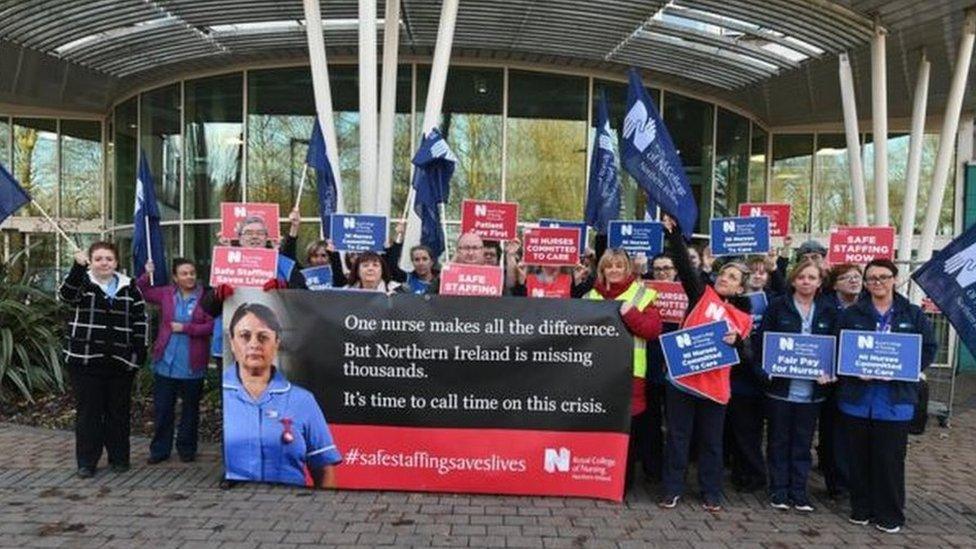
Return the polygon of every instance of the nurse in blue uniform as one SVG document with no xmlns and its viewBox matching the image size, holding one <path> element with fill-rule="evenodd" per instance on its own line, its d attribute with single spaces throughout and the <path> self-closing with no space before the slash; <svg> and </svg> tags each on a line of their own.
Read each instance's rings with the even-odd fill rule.
<svg viewBox="0 0 976 549">
<path fill-rule="evenodd" d="M 324 416 L 311 392 L 290 383 L 276 366 L 275 361 L 280 342 L 281 326 L 275 315 L 268 307 L 258 304 L 243 304 L 235 311 L 229 326 L 235 364 L 225 369 L 223 378 L 224 426 L 224 459 L 227 479 L 291 484 L 321 488 L 334 487 L 334 467 L 343 459 L 333 440 Z"/>
</svg>

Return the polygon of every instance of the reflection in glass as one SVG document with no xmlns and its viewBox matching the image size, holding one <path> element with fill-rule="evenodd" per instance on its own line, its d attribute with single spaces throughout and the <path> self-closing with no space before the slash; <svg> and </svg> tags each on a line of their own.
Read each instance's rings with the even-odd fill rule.
<svg viewBox="0 0 976 549">
<path fill-rule="evenodd" d="M 811 193 L 813 134 L 775 134 L 773 138 L 772 163 L 772 173 L 770 187 L 770 201 L 776 203 L 788 203 L 792 205 L 790 230 L 793 234 L 810 232 L 809 224 Z"/>
<path fill-rule="evenodd" d="M 185 219 L 220 218 L 220 202 L 241 201 L 241 177 L 243 146 L 242 133 L 242 74 L 236 73 L 230 75 L 186 81 L 184 85 L 185 104 L 186 174 L 186 206 Z"/>
<path fill-rule="evenodd" d="M 28 249 L 26 258 L 27 278 L 29 284 L 45 291 L 54 292 L 62 278 L 57 270 L 56 259 L 56 241 L 57 235 L 52 233 L 28 233 L 26 243 Z"/>
<path fill-rule="evenodd" d="M 61 216 L 88 220 L 99 218 L 101 208 L 102 174 L 102 161 L 103 153 L 101 141 L 101 123 L 97 121 L 61 120 Z"/>
<path fill-rule="evenodd" d="M 585 185 L 587 117 L 587 82 L 586 78 L 515 71 L 509 71 L 508 147 L 507 154 L 506 200 L 519 203 L 519 221 L 534 222 L 541 218 L 582 220 Z M 551 97 L 558 97 L 560 101 L 552 101 Z"/>
<path fill-rule="evenodd" d="M 9 120 L 5 115 L 0 115 L 0 162 L 6 169 L 10 170 L 10 162 L 9 158 L 11 133 Z"/>
<path fill-rule="evenodd" d="M 716 153 L 714 183 L 715 187 L 713 217 L 725 217 L 736 216 L 738 212 L 738 204 L 748 202 L 748 173 L 750 147 L 749 138 L 749 129 L 750 121 L 746 118 L 720 108 L 718 112 L 716 135 Z"/>
<path fill-rule="evenodd" d="M 146 155 L 151 173 L 154 179 L 156 195 L 162 220 L 175 220 L 180 218 L 180 179 L 182 144 L 180 121 L 180 83 L 171 85 L 142 94 L 140 130 L 141 134 L 140 147 Z"/>
<path fill-rule="evenodd" d="M 854 213 L 850 180 L 850 169 L 848 159 L 845 134 L 826 134 L 822 133 L 817 135 L 817 147 L 815 163 L 817 190 L 813 198 L 813 232 L 828 232 L 832 226 L 852 225 L 854 221 Z"/>
<path fill-rule="evenodd" d="M 209 281 L 209 277 L 212 259 L 212 249 L 217 243 L 217 236 L 221 225 L 217 224 L 187 224 L 184 228 L 184 256 L 192 259 L 196 262 L 198 279 L 205 282 Z"/>
<path fill-rule="evenodd" d="M 767 150 L 768 134 L 759 126 L 753 123 L 752 128 L 752 139 L 749 169 L 749 202 L 765 202 L 766 192 L 767 158 Z"/>
<path fill-rule="evenodd" d="M 699 208 L 699 220 L 697 232 L 707 234 L 709 230 L 709 220 L 712 216 L 711 207 L 711 193 L 714 116 L 714 108 L 712 104 L 669 92 L 664 99 L 664 121 L 683 164 Z"/>
<path fill-rule="evenodd" d="M 57 121 L 53 119 L 15 118 L 13 122 L 13 167 L 12 174 L 51 217 L 56 215 L 55 195 L 57 182 Z M 30 205 L 19 210 L 18 215 L 41 215 L 35 206 Z"/>
<path fill-rule="evenodd" d="M 132 223 L 134 211 L 135 184 L 137 169 L 137 97 L 116 106 L 114 119 L 115 191 L 115 221 L 117 225 Z"/>
</svg>

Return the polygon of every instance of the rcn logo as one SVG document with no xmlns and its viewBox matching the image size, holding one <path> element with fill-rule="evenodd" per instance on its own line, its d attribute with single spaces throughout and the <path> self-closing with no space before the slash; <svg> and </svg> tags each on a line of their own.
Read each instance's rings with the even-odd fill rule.
<svg viewBox="0 0 976 549">
<path fill-rule="evenodd" d="M 726 312 L 725 308 L 718 304 L 714 303 L 709 303 L 704 314 L 707 317 L 715 321 L 723 320 L 725 318 Z"/>
<path fill-rule="evenodd" d="M 857 338 L 857 349 L 874 349 L 874 336 L 863 336 L 859 335 Z"/>
<path fill-rule="evenodd" d="M 238 251 L 229 251 L 227 257 L 227 262 L 233 264 L 242 262 L 242 252 Z"/>
<path fill-rule="evenodd" d="M 723 233 L 734 233 L 736 230 L 736 225 L 735 221 L 723 221 L 722 223 Z"/>
<path fill-rule="evenodd" d="M 343 229 L 356 229 L 356 219 L 352 217 L 344 217 L 343 220 Z"/>
<path fill-rule="evenodd" d="M 562 472 L 568 472 L 570 467 L 570 461 L 571 455 L 569 450 L 563 446 L 558 449 L 552 448 L 546 448 L 544 452 L 544 470 L 549 473 L 553 473 L 557 471 Z"/>
<path fill-rule="evenodd" d="M 623 135 L 624 139 L 632 140 L 634 147 L 643 152 L 652 144 L 656 137 L 656 126 L 646 107 L 641 101 L 637 101 L 625 117 Z"/>
<path fill-rule="evenodd" d="M 691 346 L 692 342 L 690 334 L 680 334 L 675 337 L 677 346 L 681 349 Z"/>
<path fill-rule="evenodd" d="M 751 206 L 749 215 L 753 217 L 758 217 L 763 215 L 762 212 L 761 208 L 756 207 L 752 207 Z"/>
<path fill-rule="evenodd" d="M 784 337 L 779 340 L 779 350 L 784 351 L 794 351 L 795 342 L 794 338 L 788 337 Z"/>
<path fill-rule="evenodd" d="M 482 217 L 487 216 L 488 210 L 487 205 L 479 204 L 474 206 L 475 215 Z"/>
<path fill-rule="evenodd" d="M 632 236 L 633 234 L 633 225 L 629 224 L 625 224 L 621 225 L 620 230 L 622 236 Z"/>
<path fill-rule="evenodd" d="M 242 206 L 234 207 L 233 215 L 237 218 L 242 218 L 247 217 L 247 208 Z"/>
</svg>

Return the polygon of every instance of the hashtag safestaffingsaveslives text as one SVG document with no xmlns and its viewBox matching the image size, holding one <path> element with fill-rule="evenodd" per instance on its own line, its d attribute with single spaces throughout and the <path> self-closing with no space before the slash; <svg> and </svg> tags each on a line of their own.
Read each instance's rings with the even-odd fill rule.
<svg viewBox="0 0 976 549">
<path fill-rule="evenodd" d="M 363 452 L 358 446 L 348 450 L 344 457 L 345 464 L 372 467 L 385 467 L 435 470 L 439 475 L 446 475 L 455 472 L 471 471 L 482 472 L 525 472 L 527 468 L 526 459 L 508 458 L 494 454 L 484 457 L 458 457 L 433 455 L 425 451 L 417 451 L 406 453 L 388 451 L 384 449 L 378 449 L 368 452 Z"/>
</svg>

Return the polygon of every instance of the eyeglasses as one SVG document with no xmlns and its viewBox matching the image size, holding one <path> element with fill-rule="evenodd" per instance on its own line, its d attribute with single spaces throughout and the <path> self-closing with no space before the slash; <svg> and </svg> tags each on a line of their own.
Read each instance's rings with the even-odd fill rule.
<svg viewBox="0 0 976 549">
<path fill-rule="evenodd" d="M 854 274 L 846 275 L 837 278 L 837 282 L 845 282 L 843 283 L 852 282 L 859 282 L 863 279 L 860 275 Z"/>
<path fill-rule="evenodd" d="M 461 251 L 479 251 L 484 249 L 484 247 L 482 246 L 460 246 L 458 249 Z"/>
<path fill-rule="evenodd" d="M 262 236 L 267 236 L 267 230 L 246 230 L 242 231 L 241 235 L 247 237 Z"/>
<path fill-rule="evenodd" d="M 667 266 L 669 267 L 653 267 L 653 271 L 656 272 L 666 272 L 675 270 L 675 267 L 671 266 Z"/>
<path fill-rule="evenodd" d="M 871 284 L 880 284 L 885 283 L 893 279 L 895 277 L 891 275 L 880 275 L 876 276 L 869 277 L 865 279 L 866 283 Z"/>
</svg>

